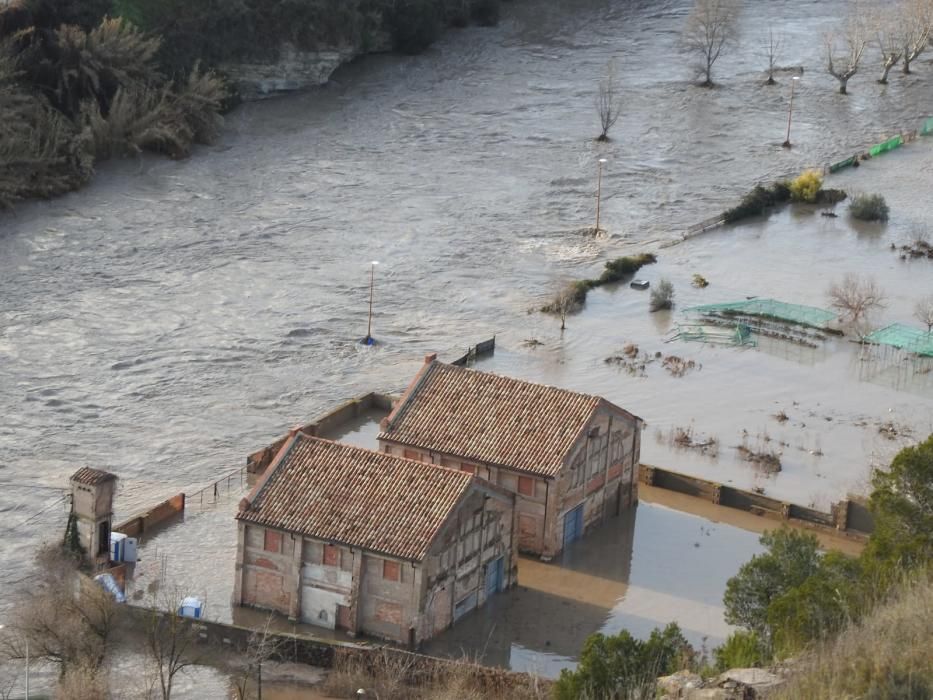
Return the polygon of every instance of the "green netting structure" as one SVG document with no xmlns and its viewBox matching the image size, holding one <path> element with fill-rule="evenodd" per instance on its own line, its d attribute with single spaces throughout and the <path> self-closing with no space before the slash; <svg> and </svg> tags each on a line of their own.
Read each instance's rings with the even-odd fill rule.
<svg viewBox="0 0 933 700">
<path fill-rule="evenodd" d="M 920 130 L 920 135 L 926 135 L 933 134 L 933 117 L 926 120 Z"/>
<path fill-rule="evenodd" d="M 886 152 L 893 150 L 901 146 L 904 142 L 902 136 L 899 135 L 873 146 L 869 150 L 869 154 L 874 157 Z"/>
<path fill-rule="evenodd" d="M 686 309 L 686 311 L 705 315 L 750 316 L 777 320 L 822 329 L 830 322 L 837 318 L 837 314 L 827 310 L 815 307 L 787 303 L 772 299 L 753 299 L 745 301 L 703 305 Z"/>
<path fill-rule="evenodd" d="M 889 346 L 921 356 L 928 357 L 933 357 L 933 333 L 929 332 L 903 324 L 895 323 L 873 332 L 864 339 L 870 343 Z"/>
</svg>

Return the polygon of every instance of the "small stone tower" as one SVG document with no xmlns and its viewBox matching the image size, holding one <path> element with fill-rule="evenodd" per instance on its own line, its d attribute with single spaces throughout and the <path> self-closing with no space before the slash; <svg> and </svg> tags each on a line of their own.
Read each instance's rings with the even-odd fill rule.
<svg viewBox="0 0 933 700">
<path fill-rule="evenodd" d="M 111 473 L 87 467 L 83 467 L 73 474 L 70 480 L 72 491 L 72 514 L 78 535 L 78 541 L 83 549 L 86 561 L 94 571 L 105 568 L 109 562 L 110 554 L 110 537 L 113 513 L 113 502 L 116 489 L 117 477 Z"/>
</svg>

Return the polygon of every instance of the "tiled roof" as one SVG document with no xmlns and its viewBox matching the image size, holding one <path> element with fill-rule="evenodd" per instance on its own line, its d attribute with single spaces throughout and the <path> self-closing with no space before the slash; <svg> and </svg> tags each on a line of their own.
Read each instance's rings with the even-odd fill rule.
<svg viewBox="0 0 933 700">
<path fill-rule="evenodd" d="M 415 561 L 423 559 L 436 535 L 461 498 L 471 487 L 473 480 L 469 474 L 312 437 L 298 433 L 281 458 L 272 464 L 249 498 L 249 508 L 238 512 L 237 519 Z"/>
<path fill-rule="evenodd" d="M 426 365 L 389 419 L 379 438 L 549 477 L 559 472 L 569 451 L 602 400 L 598 397 L 432 361 Z"/>
<path fill-rule="evenodd" d="M 118 478 L 114 474 L 104 471 L 88 467 L 82 467 L 71 476 L 71 481 L 91 486 L 100 484 L 112 479 Z"/>
</svg>

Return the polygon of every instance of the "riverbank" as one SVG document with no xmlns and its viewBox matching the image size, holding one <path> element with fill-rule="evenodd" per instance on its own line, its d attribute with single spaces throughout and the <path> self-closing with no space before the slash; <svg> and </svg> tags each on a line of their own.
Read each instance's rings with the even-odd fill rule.
<svg viewBox="0 0 933 700">
<path fill-rule="evenodd" d="M 420 53 L 437 40 L 445 26 L 494 25 L 499 20 L 500 0 L 359 0 L 330 7 L 315 0 L 253 4 L 220 4 L 198 0 L 181 4 L 130 0 L 97 0 L 87 5 L 37 9 L 20 2 L 0 6 L 0 182 L 0 211 L 21 200 L 54 197 L 85 186 L 101 161 L 152 151 L 178 160 L 189 156 L 194 146 L 212 143 L 221 129 L 221 113 L 244 101 L 325 85 L 334 70 L 360 56 L 380 52 Z"/>
</svg>

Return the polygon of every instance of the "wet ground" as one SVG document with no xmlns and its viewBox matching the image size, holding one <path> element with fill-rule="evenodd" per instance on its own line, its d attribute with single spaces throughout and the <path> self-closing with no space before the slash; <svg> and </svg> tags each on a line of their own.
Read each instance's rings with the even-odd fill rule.
<svg viewBox="0 0 933 700">
<path fill-rule="evenodd" d="M 813 351 L 777 343 L 750 350 L 663 343 L 684 306 L 761 295 L 821 306 L 828 281 L 849 271 L 875 274 L 890 298 L 877 323 L 909 322 L 914 299 L 932 291 L 929 261 L 902 262 L 888 248 L 929 223 L 928 198 L 933 146 L 918 142 L 831 180 L 830 185 L 884 193 L 892 208 L 887 226 L 856 226 L 799 208 L 660 250 L 660 263 L 642 271 L 653 282 L 668 275 L 678 291 L 675 313 L 648 314 L 646 295 L 627 288 L 597 290 L 561 337 L 554 319 L 534 313 L 560 278 L 592 276 L 609 256 L 658 247 L 691 223 L 731 205 L 755 180 L 833 161 L 927 117 L 933 69 L 927 56 L 912 75 L 878 87 L 869 73 L 855 77 L 845 98 L 819 69 L 822 32 L 838 23 L 848 2 L 789 0 L 758 6 L 743 19 L 744 47 L 720 61 L 721 87 L 710 92 L 690 86 L 689 62 L 675 49 L 689 2 L 511 2 L 501 27 L 452 32 L 424 56 L 366 58 L 338 72 L 332 85 L 304 96 L 245 106 L 230 116 L 222 141 L 181 163 L 152 158 L 106 165 L 89 188 L 52 202 L 25 205 L 0 218 L 0 489 L 2 590 L 26 583 L 31 555 L 39 541 L 57 538 L 63 521 L 66 476 L 86 463 L 119 473 L 118 517 L 226 474 L 282 430 L 365 390 L 397 391 L 407 383 L 428 350 L 450 357 L 497 333 L 497 353 L 483 368 L 601 394 L 647 419 L 644 460 L 823 508 L 846 491 L 864 489 L 870 465 L 887 461 L 906 438 L 890 441 L 877 428 L 892 419 L 918 437 L 932 430 L 931 377 L 867 370 L 850 344 L 836 339 Z M 783 64 L 807 66 L 795 100 L 794 150 L 782 150 L 788 80 L 774 88 L 762 87 L 758 46 L 769 22 L 788 39 Z M 592 95 L 607 59 L 618 55 L 626 102 L 612 144 L 596 146 Z M 652 363 L 641 378 L 603 362 L 631 341 L 650 352 L 670 350 L 703 366 L 679 379 Z M 763 476 L 736 457 L 736 444 L 782 441 L 782 473 Z M 720 439 L 719 459 L 672 448 L 664 436 L 684 426 Z M 603 184 L 606 239 L 581 238 L 574 231 L 592 223 L 595 159 L 608 157 Z M 378 259 L 374 349 L 354 342 L 365 333 L 369 260 Z M 199 547 L 211 552 L 212 542 L 180 542 L 170 558 L 197 566 Z M 703 291 L 688 285 L 694 272 L 711 280 Z M 780 425 L 771 416 L 782 409 L 791 419 Z M 227 559 L 213 562 L 213 571 L 227 572 Z"/>
</svg>

